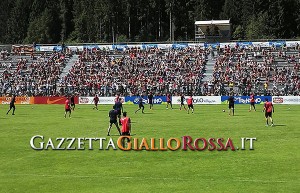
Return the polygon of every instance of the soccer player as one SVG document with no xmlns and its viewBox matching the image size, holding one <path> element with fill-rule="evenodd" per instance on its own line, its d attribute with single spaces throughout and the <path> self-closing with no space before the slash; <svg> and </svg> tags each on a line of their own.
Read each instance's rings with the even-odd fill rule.
<svg viewBox="0 0 300 193">
<path fill-rule="evenodd" d="M 127 112 L 123 112 L 123 117 L 121 118 L 122 128 L 122 136 L 130 136 L 131 128 L 131 120 L 128 116 L 127 118 Z M 125 147 L 125 140 L 123 140 L 123 147 Z M 128 142 L 130 141 L 128 138 Z"/>
<path fill-rule="evenodd" d="M 96 105 L 92 108 L 95 109 L 95 107 L 98 111 L 98 106 L 97 108 L 99 100 L 98 95 L 94 95 L 96 96 L 93 98 L 94 105 Z"/>
<path fill-rule="evenodd" d="M 270 119 L 271 123 L 271 126 L 274 126 L 272 116 L 272 111 L 274 114 L 274 107 L 271 101 L 270 103 L 267 98 L 266 100 L 265 98 L 266 103 L 265 101 L 264 108 L 264 110 L 263 110 L 265 113 L 266 122 L 266 126 L 269 126 L 269 124 L 268 120 Z"/>
<path fill-rule="evenodd" d="M 70 99 L 71 101 L 71 108 L 74 112 L 75 108 L 75 102 L 74 95 L 72 95 Z"/>
<path fill-rule="evenodd" d="M 71 110 L 69 97 L 68 96 L 65 102 L 65 113 L 64 115 L 65 119 L 68 111 L 69 113 L 69 118 L 71 118 Z"/>
<path fill-rule="evenodd" d="M 166 109 L 168 109 L 168 106 L 170 103 L 171 109 L 173 109 L 172 106 L 171 94 L 169 93 L 168 92 L 166 96 L 167 100 L 167 104 Z"/>
<path fill-rule="evenodd" d="M 129 117 L 127 117 L 127 112 L 123 112 L 123 117 L 121 118 L 122 128 L 122 135 L 125 136 L 130 136 L 131 125 L 131 121 Z"/>
<path fill-rule="evenodd" d="M 187 110 L 184 103 L 185 99 L 185 97 L 183 93 L 182 92 L 181 97 L 180 102 L 181 100 L 180 110 L 182 109 L 182 105 L 186 111 Z"/>
<path fill-rule="evenodd" d="M 250 107 L 249 112 L 253 111 L 252 110 L 252 106 L 255 112 L 256 111 L 255 106 L 255 98 L 254 93 L 251 93 L 250 96 Z"/>
<path fill-rule="evenodd" d="M 191 108 L 192 109 L 192 113 L 194 113 L 193 102 L 193 100 L 192 95 L 187 99 L 188 111 L 188 115 Z"/>
<path fill-rule="evenodd" d="M 228 106 L 229 110 L 229 117 L 231 115 L 231 111 L 233 116 L 234 116 L 234 100 L 235 102 L 233 94 L 230 94 L 229 98 L 228 99 L 227 103 L 229 103 L 229 108 Z"/>
<path fill-rule="evenodd" d="M 144 113 L 144 108 L 142 95 L 138 97 L 140 98 L 138 99 L 139 101 L 138 105 L 139 103 L 139 108 L 134 112 L 137 113 L 141 108 L 142 110 L 143 115 Z"/>
<path fill-rule="evenodd" d="M 15 115 L 15 109 L 16 95 L 14 94 L 11 99 L 10 103 L 10 107 L 6 114 L 8 115 L 8 114 L 12 108 L 13 110 L 12 115 Z"/>
<path fill-rule="evenodd" d="M 120 118 L 121 120 L 121 111 L 123 114 L 123 108 L 121 100 L 121 98 L 119 98 L 117 102 L 116 102 L 114 106 L 116 108 L 114 108 L 117 112 L 117 114 L 119 119 L 119 123 L 121 126 Z"/>
<path fill-rule="evenodd" d="M 120 98 L 119 99 L 119 95 L 116 95 L 115 102 L 116 104 L 118 102 Z"/>
<path fill-rule="evenodd" d="M 109 125 L 108 132 L 107 136 L 110 136 L 110 131 L 113 123 L 114 124 L 115 124 L 116 128 L 117 126 L 117 131 L 118 129 L 120 136 L 121 134 L 121 133 L 120 129 L 118 125 L 117 118 L 118 114 L 117 110 L 113 109 L 109 111 L 110 124 Z M 115 107 L 114 105 L 113 108 Z"/>
<path fill-rule="evenodd" d="M 153 95 L 151 91 L 150 94 L 148 96 L 148 102 L 150 110 L 153 110 Z"/>
</svg>

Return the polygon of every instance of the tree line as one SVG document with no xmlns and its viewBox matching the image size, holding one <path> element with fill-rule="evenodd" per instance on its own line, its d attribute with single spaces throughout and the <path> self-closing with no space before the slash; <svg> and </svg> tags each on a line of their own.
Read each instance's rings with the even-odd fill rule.
<svg viewBox="0 0 300 193">
<path fill-rule="evenodd" d="M 283 39 L 296 38 L 300 37 L 300 0 L 244 0 L 0 0 L 0 43 L 4 44 L 39 43 L 55 43 L 112 42 L 141 42 L 164 41 L 193 41 L 195 29 L 194 24 L 195 20 L 207 20 L 230 19 L 232 26 L 232 39 L 240 40 L 267 39 Z"/>
</svg>

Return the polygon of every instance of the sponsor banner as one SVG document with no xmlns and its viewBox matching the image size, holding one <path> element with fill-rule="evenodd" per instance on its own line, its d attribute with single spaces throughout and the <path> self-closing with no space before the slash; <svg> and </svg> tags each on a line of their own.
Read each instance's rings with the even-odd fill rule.
<svg viewBox="0 0 300 193">
<path fill-rule="evenodd" d="M 172 48 L 175 49 L 183 49 L 187 47 L 188 47 L 188 46 L 187 42 L 186 44 L 182 43 L 183 44 L 172 44 Z"/>
<path fill-rule="evenodd" d="M 300 41 L 286 41 L 287 48 L 288 47 L 295 47 L 298 43 L 300 46 Z"/>
<path fill-rule="evenodd" d="M 16 101 L 15 104 L 33 104 L 33 97 L 16 97 Z M 0 104 L 10 104 L 10 102 L 12 98 L 13 97 L 0 97 Z"/>
<path fill-rule="evenodd" d="M 273 104 L 300 104 L 300 96 L 273 96 L 272 99 Z"/>
<path fill-rule="evenodd" d="M 129 47 L 125 44 L 115 44 L 117 45 L 112 45 L 112 49 L 115 50 L 124 51 Z"/>
<path fill-rule="evenodd" d="M 115 104 L 115 97 L 99 97 L 99 101 L 98 104 Z M 79 97 L 79 104 L 94 104 L 94 100 L 93 102 L 94 97 Z"/>
<path fill-rule="evenodd" d="M 159 46 L 156 44 L 142 44 L 142 49 L 146 50 L 145 49 L 157 48 Z"/>
<path fill-rule="evenodd" d="M 188 46 L 192 48 L 203 47 L 204 47 L 204 43 L 189 43 Z"/>
<path fill-rule="evenodd" d="M 79 51 L 83 51 L 83 46 L 67 46 L 67 48 L 73 51 L 77 51 L 78 50 Z"/>
<path fill-rule="evenodd" d="M 300 41 L 284 41 L 278 40 L 280 41 L 260 42 L 236 42 L 214 43 L 189 43 L 167 44 L 155 44 L 151 43 L 147 44 L 113 44 L 115 45 L 107 44 L 103 45 L 98 44 L 80 45 L 75 46 L 69 45 L 65 46 L 68 48 L 75 51 L 78 49 L 79 51 L 83 51 L 85 49 L 91 50 L 94 49 L 121 50 L 121 51 L 127 48 L 139 47 L 141 49 L 157 48 L 164 49 L 171 49 L 169 48 L 179 49 L 187 47 L 204 47 L 206 48 L 211 47 L 215 49 L 218 47 L 223 48 L 226 46 L 235 47 L 237 43 L 241 47 L 257 46 L 266 47 L 270 47 L 274 45 L 276 47 L 282 47 L 285 43 L 287 47 L 293 47 L 297 44 L 296 43 L 300 44 Z M 62 49 L 63 48 L 59 45 L 37 45 L 35 48 L 38 51 L 50 51 L 48 52 L 57 51 L 61 51 Z M 21 46 L 25 47 L 25 52 L 28 48 L 30 52 L 33 48 L 31 45 L 21 45 Z M 18 49 L 21 47 L 17 45 L 12 45 L 14 49 Z"/>
<path fill-rule="evenodd" d="M 220 43 L 204 43 L 204 47 L 207 48 L 212 47 L 210 48 L 217 49 L 215 48 L 220 47 Z"/>
<path fill-rule="evenodd" d="M 39 46 L 39 51 L 52 52 L 53 51 L 55 46 Z"/>
<path fill-rule="evenodd" d="M 253 46 L 267 47 L 269 47 L 269 42 L 252 42 Z"/>
<path fill-rule="evenodd" d="M 34 51 L 34 49 L 33 45 L 29 44 L 31 45 L 12 45 L 12 52 L 19 52 L 23 53 L 26 52 L 30 52 Z"/>
<path fill-rule="evenodd" d="M 234 96 L 235 100 L 235 104 L 250 104 L 250 96 Z M 262 104 L 266 101 L 264 100 L 267 99 L 270 101 L 272 100 L 272 97 L 270 96 L 255 96 L 255 104 Z M 221 98 L 222 104 L 227 104 L 227 99 L 228 101 L 229 96 L 222 96 Z"/>
<path fill-rule="evenodd" d="M 61 46 L 54 46 L 53 51 L 62 51 L 63 49 L 63 47 Z"/>
<path fill-rule="evenodd" d="M 89 50 L 95 50 L 99 48 L 98 45 L 84 45 L 83 48 Z"/>
<path fill-rule="evenodd" d="M 125 97 L 125 104 L 138 104 L 139 102 L 139 97 L 137 96 L 132 96 L 130 97 Z M 166 102 L 166 96 L 157 96 L 153 97 L 153 104 L 165 104 Z M 143 102 L 144 104 L 148 104 L 148 100 L 147 96 L 144 96 L 143 98 Z"/>
<path fill-rule="evenodd" d="M 236 42 L 228 42 L 230 43 L 226 42 L 228 43 L 220 43 L 220 48 L 225 48 L 225 46 L 231 46 L 229 47 L 234 48 L 236 46 Z"/>
<path fill-rule="evenodd" d="M 221 104 L 221 97 L 219 96 L 193 96 L 193 104 L 197 105 L 198 104 Z M 172 99 L 172 103 L 175 104 L 181 104 L 181 97 L 179 96 L 173 96 Z M 185 100 L 187 100 L 188 96 L 185 96 Z M 186 105 L 186 102 L 185 103 Z"/>
<path fill-rule="evenodd" d="M 66 100 L 66 97 L 34 97 L 33 105 L 34 104 L 64 104 Z M 75 101 L 75 104 L 78 104 L 78 97 L 74 97 Z"/>
<path fill-rule="evenodd" d="M 172 46 L 172 44 L 158 44 L 158 48 L 161 49 L 170 49 Z"/>
<path fill-rule="evenodd" d="M 282 47 L 282 46 L 287 44 L 286 43 L 285 41 L 271 41 L 273 42 L 269 42 L 269 46 Z"/>
<path fill-rule="evenodd" d="M 238 42 L 236 43 L 240 46 L 238 47 L 247 48 L 248 48 L 254 45 L 253 44 L 252 42 Z"/>
</svg>

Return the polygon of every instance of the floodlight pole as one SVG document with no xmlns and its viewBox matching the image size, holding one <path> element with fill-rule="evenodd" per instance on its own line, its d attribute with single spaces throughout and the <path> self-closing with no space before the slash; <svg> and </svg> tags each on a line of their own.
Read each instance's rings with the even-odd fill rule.
<svg viewBox="0 0 300 193">
<path fill-rule="evenodd" d="M 169 34 L 170 38 L 170 42 L 172 42 L 172 5 L 170 1 L 170 19 L 169 17 L 170 21 L 170 32 L 169 30 L 170 36 Z"/>
</svg>

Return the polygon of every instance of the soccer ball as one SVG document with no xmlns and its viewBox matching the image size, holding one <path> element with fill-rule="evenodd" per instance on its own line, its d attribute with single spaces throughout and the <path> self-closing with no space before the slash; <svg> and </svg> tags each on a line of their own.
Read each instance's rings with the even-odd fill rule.
<svg viewBox="0 0 300 193">
<path fill-rule="evenodd" d="M 224 108 L 222 111 L 225 112 Z"/>
</svg>

